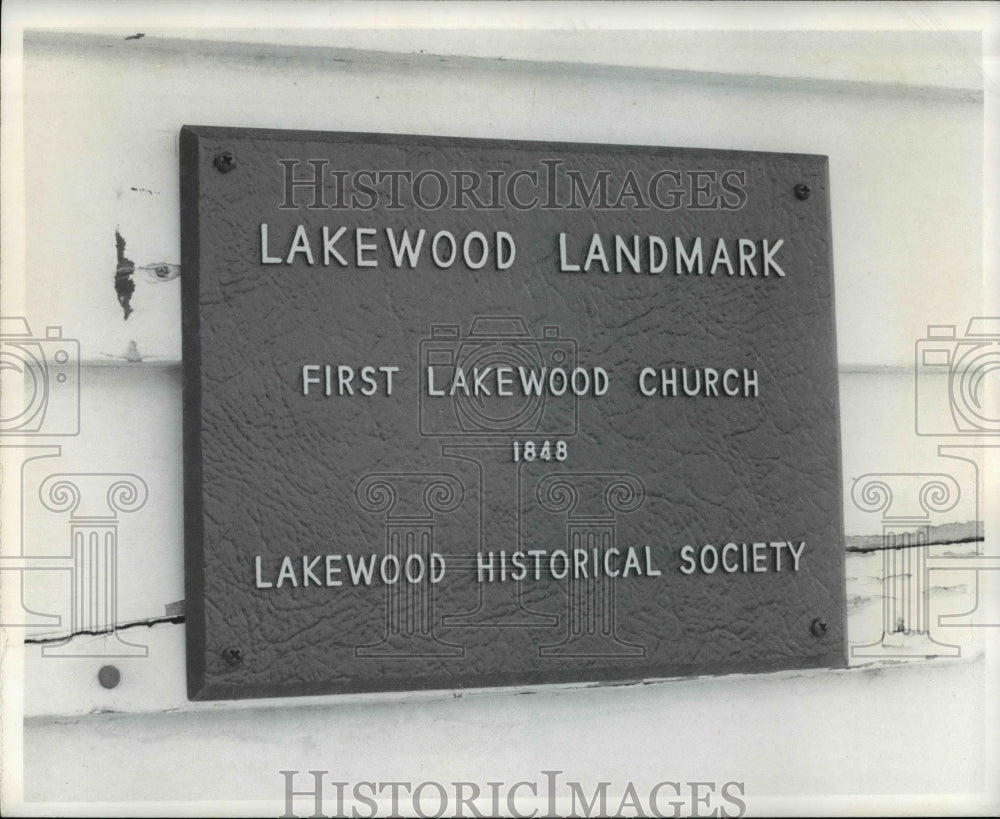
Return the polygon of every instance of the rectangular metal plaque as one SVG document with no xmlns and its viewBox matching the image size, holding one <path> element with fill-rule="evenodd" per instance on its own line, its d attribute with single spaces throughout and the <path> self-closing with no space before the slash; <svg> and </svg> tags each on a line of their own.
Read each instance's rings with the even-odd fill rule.
<svg viewBox="0 0 1000 819">
<path fill-rule="evenodd" d="M 490 141 L 410 136 L 186 127 L 181 132 L 188 694 L 199 699 L 637 679 L 845 664 L 845 617 L 839 424 L 826 157 L 649 147 Z"/>
</svg>

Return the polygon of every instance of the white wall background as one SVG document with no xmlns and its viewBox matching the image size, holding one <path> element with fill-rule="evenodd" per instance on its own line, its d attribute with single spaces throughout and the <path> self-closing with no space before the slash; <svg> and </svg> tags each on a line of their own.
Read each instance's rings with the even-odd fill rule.
<svg viewBox="0 0 1000 819">
<path fill-rule="evenodd" d="M 81 435 L 33 442 L 60 447 L 58 454 L 26 462 L 10 448 L 2 480 L 4 553 L 59 554 L 68 551 L 68 522 L 36 503 L 38 483 L 53 472 L 135 472 L 149 487 L 149 502 L 120 521 L 118 624 L 167 621 L 119 632 L 146 655 L 116 659 L 123 681 L 111 691 L 97 685 L 96 671 L 109 660 L 45 657 L 38 642 L 70 632 L 65 571 L 24 572 L 23 601 L 36 611 L 62 614 L 60 625 L 5 631 L 4 705 L 23 707 L 24 721 L 4 719 L 5 788 L 22 811 L 129 812 L 140 800 L 150 812 L 283 811 L 281 769 L 328 769 L 344 780 L 522 780 L 554 767 L 582 781 L 741 780 L 752 813 L 825 808 L 882 812 L 920 804 L 948 812 L 984 809 L 995 797 L 995 707 L 988 693 L 996 653 L 986 652 L 995 630 L 939 627 L 936 617 L 975 609 L 990 623 L 1000 583 L 996 573 L 962 568 L 935 573 L 932 637 L 959 650 L 957 658 L 856 660 L 850 670 L 675 681 L 643 686 L 545 688 L 528 697 L 509 692 L 367 696 L 190 705 L 184 695 L 183 624 L 169 621 L 183 597 L 179 280 L 153 283 L 136 274 L 135 313 L 125 322 L 114 294 L 115 230 L 127 240 L 126 255 L 140 265 L 180 262 L 177 137 L 181 124 L 388 132 L 817 153 L 830 156 L 847 533 L 881 534 L 882 518 L 850 503 L 851 482 L 867 473 L 950 473 L 964 490 L 957 504 L 933 524 L 980 520 L 992 513 L 997 488 L 989 448 L 972 453 L 979 465 L 940 456 L 938 446 L 1000 443 L 993 439 L 916 436 L 914 347 L 932 323 L 964 327 L 970 317 L 1000 314 L 990 295 L 997 262 L 984 243 L 984 113 L 997 88 L 979 33 L 920 27 L 903 32 L 672 32 L 652 26 L 619 31 L 295 29 L 83 29 L 69 25 L 27 27 L 23 41 L 23 94 L 8 105 L 23 117 L 23 153 L 5 182 L 4 259 L 5 298 L 3 315 L 26 315 L 36 336 L 53 324 L 81 343 Z M 881 556 L 848 557 L 850 640 L 858 645 L 880 639 Z M 7 625 L 22 600 L 21 572 L 1 571 Z M 954 549 L 1000 557 L 994 527 L 984 543 Z M 23 223 L 6 206 L 19 196 L 23 168 Z M 947 389 L 942 380 L 928 379 L 920 395 Z M 133 341 L 144 361 L 121 359 Z M 19 128 L 6 117 L 5 142 Z"/>
</svg>

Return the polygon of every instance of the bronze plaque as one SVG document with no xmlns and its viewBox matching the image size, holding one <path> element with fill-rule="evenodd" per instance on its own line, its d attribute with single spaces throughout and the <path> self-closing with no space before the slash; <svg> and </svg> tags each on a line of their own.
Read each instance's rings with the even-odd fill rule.
<svg viewBox="0 0 1000 819">
<path fill-rule="evenodd" d="M 493 141 L 415 136 L 186 127 L 181 132 L 188 695 L 201 699 L 642 679 L 845 664 L 842 492 L 827 164 L 826 157 L 650 147 Z"/>
</svg>

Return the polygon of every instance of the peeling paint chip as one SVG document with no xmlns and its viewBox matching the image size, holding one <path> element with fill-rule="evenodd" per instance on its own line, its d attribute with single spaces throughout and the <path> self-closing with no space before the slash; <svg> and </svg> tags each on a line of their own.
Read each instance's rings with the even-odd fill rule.
<svg viewBox="0 0 1000 819">
<path fill-rule="evenodd" d="M 184 606 L 185 600 L 180 600 L 165 605 L 165 617 L 172 617 L 183 616 L 185 610 Z"/>
<path fill-rule="evenodd" d="M 115 289 L 118 301 L 123 310 L 125 321 L 133 311 L 130 302 L 136 286 L 131 278 L 135 270 L 135 264 L 124 255 L 126 242 L 116 228 L 115 235 L 116 239 L 117 265 L 115 275 Z"/>
</svg>

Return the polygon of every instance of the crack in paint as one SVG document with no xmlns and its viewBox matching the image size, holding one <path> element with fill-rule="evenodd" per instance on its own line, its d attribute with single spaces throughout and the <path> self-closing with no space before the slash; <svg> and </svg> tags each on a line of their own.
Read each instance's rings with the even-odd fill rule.
<svg viewBox="0 0 1000 819">
<path fill-rule="evenodd" d="M 145 626 L 150 628 L 160 624 L 181 624 L 185 622 L 185 615 L 174 615 L 124 623 L 107 629 L 91 630 L 80 630 L 57 636 L 32 638 L 27 637 L 22 641 L 26 645 L 61 643 L 79 636 L 100 636 L 112 634 L 117 632 Z"/>
<path fill-rule="evenodd" d="M 881 551 L 896 551 L 904 549 L 915 548 L 926 546 L 932 546 L 953 545 L 973 543 L 985 543 L 984 537 L 968 537 L 964 538 L 945 540 L 935 540 L 924 543 L 907 543 L 897 544 L 890 546 L 886 545 L 862 546 L 846 546 L 845 551 L 849 553 L 859 553 L 863 554 Z"/>
<path fill-rule="evenodd" d="M 127 243 L 116 228 L 115 234 L 117 257 L 117 264 L 114 281 L 117 299 L 123 310 L 125 321 L 133 311 L 130 303 L 135 290 L 135 284 L 131 277 L 135 271 L 135 265 L 133 261 L 124 256 L 124 251 Z"/>
</svg>

